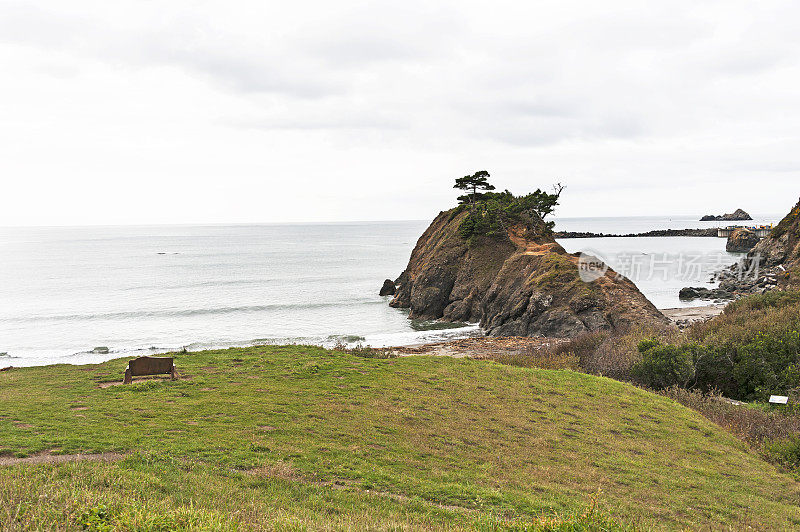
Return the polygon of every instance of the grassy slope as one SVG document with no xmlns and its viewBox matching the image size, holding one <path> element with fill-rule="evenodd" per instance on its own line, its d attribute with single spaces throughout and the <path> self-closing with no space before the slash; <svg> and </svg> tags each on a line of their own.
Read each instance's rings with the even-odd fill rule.
<svg viewBox="0 0 800 532">
<path fill-rule="evenodd" d="M 78 522 L 81 513 L 105 503 L 120 522 L 139 528 L 164 521 L 223 528 L 234 522 L 285 529 L 328 526 L 347 528 L 471 528 L 490 519 L 528 521 L 539 513 L 579 511 L 599 488 L 601 505 L 622 521 L 671 528 L 704 524 L 779 529 L 800 524 L 800 486 L 746 450 L 744 445 L 694 412 L 668 400 L 612 380 L 572 372 L 516 368 L 483 361 L 425 357 L 373 360 L 311 347 L 284 346 L 177 354 L 177 366 L 192 379 L 99 388 L 101 382 L 120 380 L 126 361 L 117 360 L 98 365 L 16 369 L 0 374 L 0 451 L 20 455 L 39 452 L 118 451 L 131 453 L 122 461 L 108 464 L 91 462 L 0 467 L 0 523 L 15 518 L 32 527 Z"/>
</svg>

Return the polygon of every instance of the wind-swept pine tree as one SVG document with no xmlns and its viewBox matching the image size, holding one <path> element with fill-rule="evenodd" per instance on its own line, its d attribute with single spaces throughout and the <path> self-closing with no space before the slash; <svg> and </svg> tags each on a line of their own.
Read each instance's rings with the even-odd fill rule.
<svg viewBox="0 0 800 532">
<path fill-rule="evenodd" d="M 458 198 L 461 203 L 469 203 L 472 209 L 476 202 L 480 198 L 481 194 L 477 190 L 490 191 L 496 188 L 487 182 L 490 175 L 487 171 L 482 170 L 470 175 L 455 179 L 455 184 L 453 188 L 455 188 L 471 192 Z"/>
</svg>

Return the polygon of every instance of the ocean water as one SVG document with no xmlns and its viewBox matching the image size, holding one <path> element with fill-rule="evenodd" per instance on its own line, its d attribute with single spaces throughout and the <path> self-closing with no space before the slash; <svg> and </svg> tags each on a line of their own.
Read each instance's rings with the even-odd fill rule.
<svg viewBox="0 0 800 532">
<path fill-rule="evenodd" d="M 559 243 L 570 253 L 583 253 L 600 258 L 618 273 L 630 278 L 656 307 L 661 309 L 714 304 L 712 300 L 681 301 L 678 297 L 679 289 L 688 286 L 715 287 L 718 283 L 711 281 L 713 273 L 738 261 L 744 255 L 740 253 L 730 253 L 725 250 L 726 239 L 713 237 L 605 237 L 606 238 L 558 239 Z M 768 225 L 780 221 L 781 215 L 754 215 L 754 221 L 730 222 L 699 222 L 699 216 L 588 218 L 562 218 L 556 220 L 556 230 L 569 231 L 586 231 L 609 234 L 628 234 L 660 229 L 706 228 L 732 225 L 741 226 Z"/>
<path fill-rule="evenodd" d="M 282 225 L 0 228 L 0 367 L 66 363 L 89 363 L 122 356 L 156 353 L 183 348 L 194 349 L 275 343 L 403 345 L 481 334 L 476 325 L 461 326 L 408 320 L 406 311 L 390 308 L 378 291 L 384 278 L 394 278 L 404 269 L 414 245 L 429 221 Z M 569 252 L 586 250 L 606 259 L 619 273 L 627 273 L 624 265 L 638 262 L 632 256 L 666 258 L 693 253 L 713 257 L 714 268 L 736 261 L 736 256 L 724 252 L 725 239 L 703 238 L 603 239 L 561 240 Z M 687 278 L 674 261 L 672 267 L 660 265 L 655 274 L 633 279 L 660 308 L 679 306 L 678 288 L 707 282 L 708 272 L 691 270 Z M 660 218 L 584 219 L 557 219 L 557 229 L 626 232 L 669 227 L 701 227 L 701 222 Z M 109 348 L 109 353 L 92 353 L 94 347 Z"/>
</svg>

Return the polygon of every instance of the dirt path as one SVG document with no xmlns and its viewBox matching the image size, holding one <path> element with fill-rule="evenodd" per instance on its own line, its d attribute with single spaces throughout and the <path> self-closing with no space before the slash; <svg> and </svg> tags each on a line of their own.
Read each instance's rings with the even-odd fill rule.
<svg viewBox="0 0 800 532">
<path fill-rule="evenodd" d="M 450 356 L 456 358 L 470 357 L 475 358 L 491 358 L 491 355 L 528 353 L 549 347 L 568 340 L 562 338 L 520 337 L 474 337 L 444 342 L 392 348 L 390 351 L 400 356 L 422 355 L 441 356 Z"/>
</svg>

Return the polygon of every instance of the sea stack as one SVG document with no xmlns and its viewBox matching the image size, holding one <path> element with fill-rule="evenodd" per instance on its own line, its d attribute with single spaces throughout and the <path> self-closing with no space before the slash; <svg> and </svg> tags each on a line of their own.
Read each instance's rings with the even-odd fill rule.
<svg viewBox="0 0 800 532">
<path fill-rule="evenodd" d="M 700 221 L 741 221 L 752 220 L 752 218 L 747 212 L 742 209 L 737 209 L 732 213 L 728 213 L 720 215 L 706 215 L 701 217 Z"/>
<path fill-rule="evenodd" d="M 394 282 L 390 279 L 386 279 L 383 284 L 379 292 L 380 297 L 381 296 L 394 295 L 396 292 L 396 287 Z"/>
<path fill-rule="evenodd" d="M 486 334 L 496 336 L 531 336 L 574 337 L 586 332 L 601 330 L 623 330 L 633 325 L 663 327 L 670 323 L 641 293 L 631 281 L 603 267 L 596 280 L 585 282 L 579 274 L 579 254 L 568 254 L 554 239 L 550 228 L 536 213 L 526 212 L 497 234 L 465 237 L 460 227 L 469 214 L 468 210 L 456 208 L 440 213 L 418 240 L 407 267 L 397 280 L 397 292 L 390 305 L 410 309 L 410 318 L 479 322 Z"/>
</svg>

